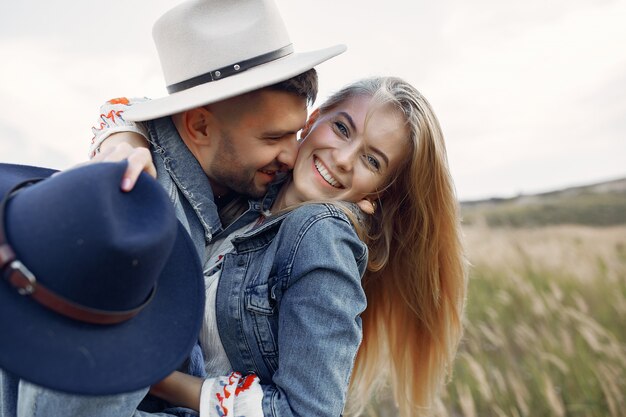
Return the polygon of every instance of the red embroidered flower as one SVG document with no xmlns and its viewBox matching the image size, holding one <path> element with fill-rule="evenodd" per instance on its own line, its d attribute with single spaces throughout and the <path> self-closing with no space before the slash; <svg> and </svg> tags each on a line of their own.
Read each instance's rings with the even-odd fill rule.
<svg viewBox="0 0 626 417">
<path fill-rule="evenodd" d="M 112 105 L 117 104 L 129 105 L 129 100 L 125 97 L 121 97 L 119 98 L 115 98 L 108 101 L 107 103 Z"/>
</svg>

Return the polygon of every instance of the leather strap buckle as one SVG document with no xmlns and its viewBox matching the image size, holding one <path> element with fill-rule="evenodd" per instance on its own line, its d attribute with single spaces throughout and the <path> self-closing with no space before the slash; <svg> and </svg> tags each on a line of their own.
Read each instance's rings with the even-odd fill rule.
<svg viewBox="0 0 626 417">
<path fill-rule="evenodd" d="M 37 281 L 35 277 L 19 260 L 15 260 L 8 265 L 8 269 L 5 273 L 9 276 L 9 281 L 17 290 L 20 295 L 29 295 L 33 293 L 37 284 Z"/>
<path fill-rule="evenodd" d="M 115 324 L 124 322 L 135 316 L 148 305 L 155 295 L 157 288 L 155 284 L 144 302 L 134 308 L 122 311 L 116 311 L 102 310 L 79 304 L 60 295 L 38 282 L 34 274 L 23 264 L 17 258 L 16 254 L 7 241 L 4 228 L 4 218 L 7 201 L 22 188 L 41 180 L 42 179 L 32 179 L 18 184 L 6 194 L 0 204 L 0 274 L 20 295 L 27 296 L 44 307 L 56 313 L 78 321 L 94 324 Z"/>
</svg>

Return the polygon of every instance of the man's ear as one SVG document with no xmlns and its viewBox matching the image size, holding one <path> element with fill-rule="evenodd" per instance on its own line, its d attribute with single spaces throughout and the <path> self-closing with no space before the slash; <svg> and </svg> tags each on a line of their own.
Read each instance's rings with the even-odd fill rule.
<svg viewBox="0 0 626 417">
<path fill-rule="evenodd" d="M 309 134 L 310 130 L 315 122 L 316 122 L 318 118 L 320 113 L 319 108 L 316 108 L 311 114 L 307 120 L 303 129 L 302 129 L 300 137 L 303 139 Z"/>
<path fill-rule="evenodd" d="M 183 113 L 183 120 L 182 120 L 184 127 L 189 139 L 196 144 L 206 144 L 210 136 L 210 122 L 212 115 L 208 110 L 202 107 L 198 107 L 187 111 Z"/>
</svg>

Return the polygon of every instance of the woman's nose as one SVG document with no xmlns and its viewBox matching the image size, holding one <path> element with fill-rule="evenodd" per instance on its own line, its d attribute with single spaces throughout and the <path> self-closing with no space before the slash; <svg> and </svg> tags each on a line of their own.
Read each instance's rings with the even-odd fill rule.
<svg viewBox="0 0 626 417">
<path fill-rule="evenodd" d="M 358 154 L 358 148 L 351 146 L 343 146 L 334 150 L 335 165 L 340 169 L 344 171 L 351 171 L 353 168 L 355 159 Z"/>
</svg>

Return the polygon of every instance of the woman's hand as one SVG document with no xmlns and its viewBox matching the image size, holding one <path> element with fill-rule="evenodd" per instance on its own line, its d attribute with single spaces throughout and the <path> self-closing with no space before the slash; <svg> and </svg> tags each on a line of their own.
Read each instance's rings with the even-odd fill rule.
<svg viewBox="0 0 626 417">
<path fill-rule="evenodd" d="M 158 397 L 174 405 L 189 408 L 199 412 L 200 404 L 200 397 L 203 380 L 200 378 L 176 371 L 156 384 L 152 385 L 149 392 L 153 395 Z"/>
<path fill-rule="evenodd" d="M 153 162 L 146 140 L 139 134 L 130 132 L 121 132 L 111 135 L 102 145 L 100 151 L 90 162 L 116 162 L 127 159 L 128 163 L 128 167 L 122 179 L 121 190 L 128 192 L 133 188 L 139 176 L 142 171 L 156 178 L 156 168 Z"/>
</svg>

